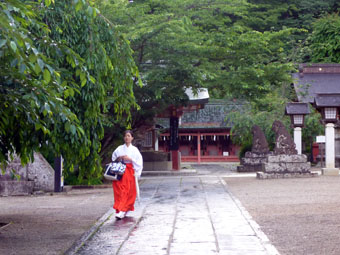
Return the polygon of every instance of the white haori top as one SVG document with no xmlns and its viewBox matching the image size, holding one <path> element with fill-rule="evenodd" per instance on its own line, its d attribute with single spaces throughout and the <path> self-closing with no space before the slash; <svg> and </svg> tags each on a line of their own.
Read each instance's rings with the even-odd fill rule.
<svg viewBox="0 0 340 255">
<path fill-rule="evenodd" d="M 141 154 L 137 147 L 136 147 L 131 144 L 128 146 L 126 146 L 126 144 L 116 147 L 118 148 L 113 152 L 112 157 L 112 161 L 115 161 L 118 157 L 127 155 L 129 157 L 132 159 L 132 162 L 134 170 L 138 177 L 141 176 L 142 171 L 143 167 L 143 159 Z M 129 161 L 123 161 L 126 163 L 132 163 Z"/>
</svg>

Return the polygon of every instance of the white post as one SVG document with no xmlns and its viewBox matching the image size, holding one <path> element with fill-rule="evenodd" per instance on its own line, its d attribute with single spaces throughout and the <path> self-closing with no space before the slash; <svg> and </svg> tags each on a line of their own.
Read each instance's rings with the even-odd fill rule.
<svg viewBox="0 0 340 255">
<path fill-rule="evenodd" d="M 334 124 L 332 123 L 327 123 L 325 129 L 325 168 L 322 169 L 322 174 L 325 175 L 339 175 L 339 169 L 335 168 L 335 137 Z"/>
<path fill-rule="evenodd" d="M 159 149 L 159 142 L 158 135 L 156 132 L 155 139 L 155 151 L 158 151 Z"/>
<path fill-rule="evenodd" d="M 302 134 L 301 129 L 302 131 L 301 127 L 295 127 L 294 130 L 294 140 L 296 147 L 297 153 L 300 154 L 302 153 Z"/>
</svg>

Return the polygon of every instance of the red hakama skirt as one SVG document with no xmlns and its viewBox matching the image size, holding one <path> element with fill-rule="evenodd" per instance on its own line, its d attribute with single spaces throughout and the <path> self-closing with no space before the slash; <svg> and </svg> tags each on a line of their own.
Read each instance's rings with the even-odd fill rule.
<svg viewBox="0 0 340 255">
<path fill-rule="evenodd" d="M 134 205 L 136 198 L 136 186 L 135 182 L 134 171 L 132 163 L 127 163 L 125 172 L 123 175 L 121 180 L 112 182 L 114 197 L 114 203 L 113 208 L 116 210 L 117 214 L 120 210 L 125 212 L 130 211 L 134 211 Z"/>
</svg>

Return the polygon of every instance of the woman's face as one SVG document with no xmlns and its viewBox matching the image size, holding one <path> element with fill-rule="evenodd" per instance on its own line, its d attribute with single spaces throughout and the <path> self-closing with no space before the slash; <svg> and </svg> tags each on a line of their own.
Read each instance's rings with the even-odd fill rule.
<svg viewBox="0 0 340 255">
<path fill-rule="evenodd" d="M 124 142 L 127 144 L 131 144 L 131 143 L 133 139 L 132 135 L 130 133 L 126 133 L 124 137 Z"/>
</svg>

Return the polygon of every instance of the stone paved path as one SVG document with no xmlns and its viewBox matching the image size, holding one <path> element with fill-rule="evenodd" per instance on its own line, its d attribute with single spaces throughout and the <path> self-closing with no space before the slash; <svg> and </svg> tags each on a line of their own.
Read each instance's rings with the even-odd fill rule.
<svg viewBox="0 0 340 255">
<path fill-rule="evenodd" d="M 225 184 L 218 175 L 212 176 L 159 177 L 142 179 L 140 184 L 141 194 L 141 203 L 136 202 L 136 210 L 122 220 L 115 220 L 113 209 L 109 211 L 102 224 L 92 234 L 85 238 L 86 240 L 76 253 L 70 251 L 68 254 L 90 255 L 95 254 L 113 254 L 126 255 L 130 254 L 147 255 L 163 255 L 200 254 L 204 255 L 217 254 L 238 254 L 242 255 L 253 254 L 278 254 L 277 250 L 272 246 L 267 238 L 233 195 L 229 193 Z"/>
</svg>

